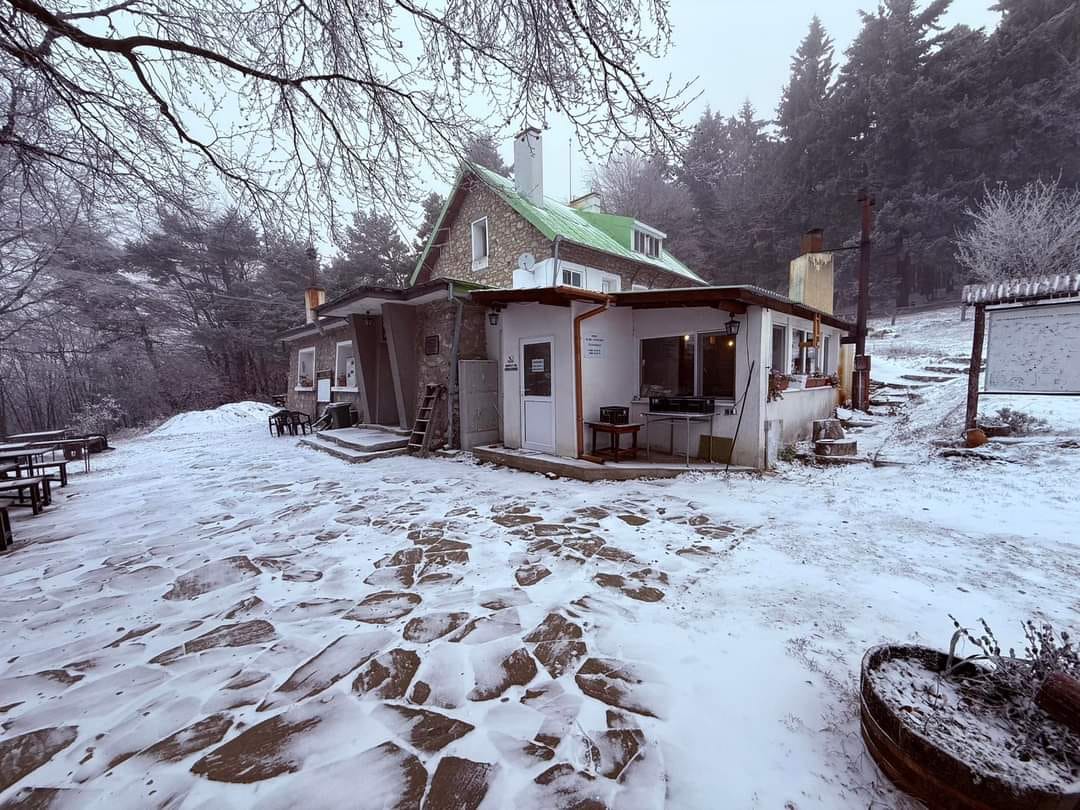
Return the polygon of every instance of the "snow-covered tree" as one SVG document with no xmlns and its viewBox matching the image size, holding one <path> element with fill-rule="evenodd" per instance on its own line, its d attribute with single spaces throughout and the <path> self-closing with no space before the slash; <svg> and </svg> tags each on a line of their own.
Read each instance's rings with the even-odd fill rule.
<svg viewBox="0 0 1080 810">
<path fill-rule="evenodd" d="M 1080 189 L 1062 188 L 1057 180 L 1050 182 L 1037 180 L 1012 191 L 1005 183 L 986 191 L 982 201 L 965 212 L 971 221 L 970 227 L 956 236 L 957 259 L 973 280 L 989 282 L 1007 279 L 1080 272 Z"/>
</svg>

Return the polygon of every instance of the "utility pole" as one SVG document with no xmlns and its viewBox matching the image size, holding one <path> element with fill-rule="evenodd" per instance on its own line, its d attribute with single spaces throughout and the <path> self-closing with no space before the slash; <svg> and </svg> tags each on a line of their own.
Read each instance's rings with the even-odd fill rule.
<svg viewBox="0 0 1080 810">
<path fill-rule="evenodd" d="M 869 411 L 870 358 L 866 353 L 867 320 L 869 305 L 869 281 L 871 250 L 872 211 L 875 201 L 864 189 L 857 198 L 861 208 L 861 237 L 859 251 L 857 314 L 854 367 L 852 378 L 852 400 L 854 409 Z"/>
</svg>

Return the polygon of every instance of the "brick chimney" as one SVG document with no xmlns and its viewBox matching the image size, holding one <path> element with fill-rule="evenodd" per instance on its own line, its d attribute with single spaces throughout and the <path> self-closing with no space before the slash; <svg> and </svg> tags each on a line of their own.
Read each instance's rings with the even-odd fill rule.
<svg viewBox="0 0 1080 810">
<path fill-rule="evenodd" d="M 518 193 L 535 205 L 542 206 L 544 202 L 542 144 L 540 130 L 529 126 L 514 139 L 514 163 L 513 168 L 515 185 Z"/>
<path fill-rule="evenodd" d="M 311 324 L 316 322 L 317 318 L 316 309 L 326 302 L 326 292 L 324 288 L 312 286 L 306 289 L 305 296 L 306 323 Z"/>
<path fill-rule="evenodd" d="M 792 301 L 804 304 L 832 315 L 834 304 L 834 277 L 833 254 L 824 251 L 823 231 L 819 228 L 805 232 L 800 239 L 800 255 L 791 261 L 789 271 L 789 291 L 788 296 Z"/>
</svg>

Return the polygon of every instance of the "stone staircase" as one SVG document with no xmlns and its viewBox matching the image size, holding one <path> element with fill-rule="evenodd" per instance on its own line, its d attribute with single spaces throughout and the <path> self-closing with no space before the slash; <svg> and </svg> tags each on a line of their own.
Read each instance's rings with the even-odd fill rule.
<svg viewBox="0 0 1080 810">
<path fill-rule="evenodd" d="M 396 428 L 376 425 L 362 425 L 355 427 L 324 430 L 312 435 L 302 437 L 299 443 L 303 446 L 323 452 L 350 463 L 362 463 L 380 458 L 406 454 L 410 431 Z"/>
</svg>

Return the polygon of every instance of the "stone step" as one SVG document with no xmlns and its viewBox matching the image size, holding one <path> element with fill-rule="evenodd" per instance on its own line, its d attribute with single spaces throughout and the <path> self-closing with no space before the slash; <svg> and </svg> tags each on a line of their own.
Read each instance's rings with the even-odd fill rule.
<svg viewBox="0 0 1080 810">
<path fill-rule="evenodd" d="M 968 367 L 962 367 L 938 365 L 934 365 L 932 366 L 925 366 L 923 370 L 929 372 L 937 374 L 960 375 L 968 373 L 969 369 Z"/>
<path fill-rule="evenodd" d="M 408 433 L 400 434 L 365 427 L 346 428 L 321 431 L 318 435 L 323 441 L 332 443 L 344 448 L 365 453 L 369 453 L 395 449 L 403 447 L 408 443 Z"/>
<path fill-rule="evenodd" d="M 403 455 L 407 452 L 404 446 L 370 452 L 356 450 L 340 444 L 323 440 L 319 435 L 301 438 L 299 443 L 304 446 L 322 452 L 349 463 L 362 463 L 382 458 L 387 458 L 399 455 Z"/>
</svg>

